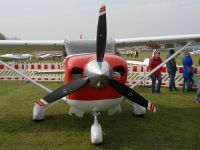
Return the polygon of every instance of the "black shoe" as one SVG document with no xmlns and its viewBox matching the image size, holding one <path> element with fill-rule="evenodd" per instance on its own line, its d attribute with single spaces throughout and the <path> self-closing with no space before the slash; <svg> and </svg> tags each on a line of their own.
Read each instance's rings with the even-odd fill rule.
<svg viewBox="0 0 200 150">
<path fill-rule="evenodd" d="M 174 88 L 175 91 L 180 91 L 176 88 Z"/>
<path fill-rule="evenodd" d="M 173 91 L 173 89 L 169 89 L 169 91 Z"/>
</svg>

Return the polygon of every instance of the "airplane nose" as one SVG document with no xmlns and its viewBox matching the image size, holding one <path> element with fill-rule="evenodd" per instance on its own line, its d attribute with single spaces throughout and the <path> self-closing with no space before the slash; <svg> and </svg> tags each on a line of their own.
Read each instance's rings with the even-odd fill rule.
<svg viewBox="0 0 200 150">
<path fill-rule="evenodd" d="M 88 63 L 85 69 L 85 76 L 89 77 L 90 83 L 93 87 L 100 88 L 106 85 L 107 83 L 107 81 L 105 77 L 111 77 L 112 75 L 112 69 L 108 63 L 107 61 L 97 62 L 96 60 L 92 60 L 92 61 Z"/>
</svg>

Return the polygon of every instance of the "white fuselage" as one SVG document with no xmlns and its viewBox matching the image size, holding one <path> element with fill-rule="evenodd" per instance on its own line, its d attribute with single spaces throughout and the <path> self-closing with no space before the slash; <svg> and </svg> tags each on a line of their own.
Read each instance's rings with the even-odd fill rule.
<svg viewBox="0 0 200 150">
<path fill-rule="evenodd" d="M 67 103 L 69 104 L 70 108 L 69 114 L 72 115 L 70 114 L 75 114 L 76 116 L 81 117 L 82 117 L 84 113 L 91 112 L 91 113 L 96 112 L 104 111 L 108 111 L 116 107 L 119 107 L 120 104 L 123 99 L 123 97 L 119 97 L 121 98 L 112 99 L 96 100 L 88 100 L 90 101 L 84 100 L 73 100 L 67 99 Z M 120 106 L 120 110 L 117 109 L 116 111 L 121 111 L 121 107 Z M 79 114 L 77 113 L 81 113 L 81 116 Z"/>
</svg>

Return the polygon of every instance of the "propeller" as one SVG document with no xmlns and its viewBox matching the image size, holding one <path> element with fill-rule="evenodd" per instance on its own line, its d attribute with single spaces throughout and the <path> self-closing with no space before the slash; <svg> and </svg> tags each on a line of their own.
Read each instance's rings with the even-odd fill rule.
<svg viewBox="0 0 200 150">
<path fill-rule="evenodd" d="M 43 98 L 43 100 L 44 100 L 48 103 L 50 103 L 59 99 L 72 93 L 73 92 L 74 92 L 82 87 L 88 83 L 89 81 L 88 77 L 86 77 L 84 78 L 78 79 L 71 82 L 60 87 Z"/>
<path fill-rule="evenodd" d="M 134 102 L 135 103 L 136 103 L 146 108 L 147 109 L 148 109 L 153 112 L 157 111 L 156 110 L 156 109 L 153 104 L 149 102 L 142 96 L 127 86 L 118 81 L 115 80 L 111 78 L 107 77 L 108 83 L 117 91 L 125 97 Z"/>
<path fill-rule="evenodd" d="M 97 31 L 97 38 L 96 42 L 97 40 L 96 46 L 97 62 L 102 62 L 104 57 L 105 50 L 106 44 L 107 33 L 106 18 L 106 6 L 104 5 L 100 8 L 99 13 L 99 17 Z"/>
</svg>

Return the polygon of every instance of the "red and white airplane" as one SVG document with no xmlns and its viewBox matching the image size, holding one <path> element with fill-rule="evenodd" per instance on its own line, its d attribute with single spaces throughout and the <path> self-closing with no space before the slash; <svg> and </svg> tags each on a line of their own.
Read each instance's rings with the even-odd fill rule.
<svg viewBox="0 0 200 150">
<path fill-rule="evenodd" d="M 70 107 L 69 114 L 74 114 L 79 117 L 83 117 L 84 113 L 91 112 L 94 116 L 94 123 L 91 128 L 91 142 L 95 144 L 103 142 L 102 129 L 97 120 L 97 117 L 101 111 L 108 111 L 108 115 L 112 115 L 122 110 L 120 104 L 124 97 L 135 103 L 134 104 L 134 108 L 140 111 L 138 114 L 144 114 L 148 108 L 151 112 L 157 111 L 153 104 L 149 102 L 142 96 L 127 86 L 125 85 L 128 71 L 126 61 L 121 57 L 116 55 L 116 47 L 145 45 L 152 44 L 164 44 L 182 42 L 186 42 L 185 46 L 177 52 L 181 51 L 186 47 L 192 43 L 200 41 L 200 34 L 186 35 L 173 36 L 153 37 L 137 38 L 123 39 L 107 40 L 106 11 L 106 6 L 101 6 L 99 13 L 99 18 L 97 30 L 97 36 L 96 40 L 85 40 L 83 39 L 75 41 L 41 41 L 9 40 L 4 40 L 0 41 L 0 49 L 30 50 L 65 50 L 67 55 L 64 61 L 65 69 L 65 76 L 64 85 L 52 92 L 52 91 L 16 70 L 12 69 L 32 82 L 50 93 L 36 102 L 33 111 L 33 120 L 42 120 L 45 118 L 44 111 L 45 106 L 62 98 L 66 100 Z M 175 57 L 176 53 L 161 64 L 162 65 L 174 57 Z M 0 63 L 2 63 L 8 67 L 5 63 L 0 60 Z M 157 70 L 155 69 L 150 74 Z"/>
<path fill-rule="evenodd" d="M 31 60 L 32 55 L 30 54 L 3 54 L 5 55 L 0 55 L 0 58 L 6 58 L 19 60 L 23 59 L 27 59 Z"/>
</svg>

